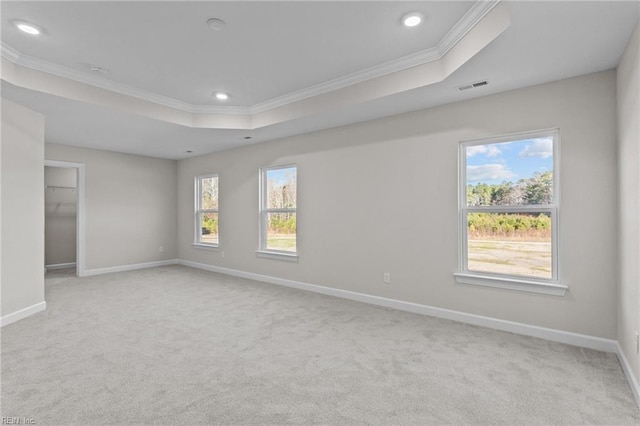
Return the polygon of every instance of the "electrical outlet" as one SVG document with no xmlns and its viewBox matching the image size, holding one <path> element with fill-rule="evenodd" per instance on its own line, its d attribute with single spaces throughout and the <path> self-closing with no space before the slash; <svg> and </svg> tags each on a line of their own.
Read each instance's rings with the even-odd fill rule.
<svg viewBox="0 0 640 426">
<path fill-rule="evenodd" d="M 161 253 L 165 252 L 164 251 L 164 247 L 163 246 L 159 246 L 158 252 L 159 251 Z"/>
<path fill-rule="evenodd" d="M 383 275 L 383 282 L 387 284 L 390 284 L 391 276 L 391 274 L 387 272 L 386 271 Z"/>
<path fill-rule="evenodd" d="M 224 258 L 225 256 L 225 255 L 224 251 L 219 252 L 221 253 L 221 258 Z"/>
</svg>

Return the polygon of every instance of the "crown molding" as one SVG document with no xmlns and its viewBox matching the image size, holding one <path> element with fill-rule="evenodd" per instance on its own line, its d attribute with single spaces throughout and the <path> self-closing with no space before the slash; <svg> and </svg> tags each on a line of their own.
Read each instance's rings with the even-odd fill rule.
<svg viewBox="0 0 640 426">
<path fill-rule="evenodd" d="M 0 53 L 3 58 L 7 59 L 13 63 L 17 63 L 18 62 L 21 55 L 18 51 L 14 49 L 2 42 L 0 42 Z"/>
<path fill-rule="evenodd" d="M 82 71 L 60 65 L 24 54 L 14 49 L 3 42 L 0 42 L 0 55 L 14 64 L 99 88 L 127 96 L 134 97 L 146 101 L 188 113 L 194 113 L 197 107 L 185 102 L 172 98 L 124 84 L 112 81 L 101 75 L 99 76 L 92 75 Z M 249 108 L 243 107 L 227 107 L 205 106 L 208 113 L 217 114 L 250 114 Z"/>
<path fill-rule="evenodd" d="M 394 60 L 390 61 L 361 70 L 294 92 L 259 103 L 251 107 L 252 114 L 256 114 L 287 105 L 299 101 L 324 94 L 369 80 L 440 59 L 441 56 L 436 48 L 431 48 Z"/>
<path fill-rule="evenodd" d="M 264 112 L 370 80 L 431 62 L 439 60 L 448 52 L 492 10 L 502 0 L 484 0 L 475 2 L 441 40 L 436 46 L 393 60 L 354 72 L 337 78 L 249 106 L 229 106 L 195 105 L 169 97 L 110 80 L 102 75 L 98 76 L 23 54 L 4 43 L 0 43 L 0 55 L 14 64 L 96 87 L 123 95 L 132 97 L 187 113 L 198 114 L 253 115 Z"/>
<path fill-rule="evenodd" d="M 438 51 L 441 58 L 450 50 L 496 6 L 500 3 L 501 0 L 483 0 L 481 1 L 476 1 L 461 18 L 440 41 L 437 46 Z"/>
<path fill-rule="evenodd" d="M 441 40 L 437 46 L 377 65 L 325 82 L 294 92 L 259 103 L 251 107 L 251 113 L 256 114 L 287 105 L 291 103 L 313 97 L 379 77 L 441 59 L 447 53 L 496 6 L 501 0 L 476 1 Z"/>
</svg>

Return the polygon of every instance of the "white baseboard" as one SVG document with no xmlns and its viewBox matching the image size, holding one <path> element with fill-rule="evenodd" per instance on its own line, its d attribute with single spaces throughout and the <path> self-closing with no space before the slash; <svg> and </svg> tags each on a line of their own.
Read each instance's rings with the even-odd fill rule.
<svg viewBox="0 0 640 426">
<path fill-rule="evenodd" d="M 274 277 L 179 259 L 177 263 L 181 265 L 269 283 L 323 294 L 337 297 L 396 309 L 485 327 L 548 340 L 617 354 L 618 341 L 598 337 L 520 323 L 430 306 L 409 302 L 327 287 Z"/>
<path fill-rule="evenodd" d="M 6 315 L 0 317 L 0 328 L 10 324 L 45 310 L 46 308 L 46 302 L 41 302 Z"/>
<path fill-rule="evenodd" d="M 638 405 L 640 408 L 640 384 L 633 371 L 619 343 L 620 342 L 616 342 L 616 352 L 623 371 L 626 377 L 633 394 Z"/>
<path fill-rule="evenodd" d="M 166 260 L 150 262 L 134 264 L 118 266 L 85 270 L 82 276 L 92 276 L 111 273 L 129 271 L 150 268 L 162 266 L 173 265 L 178 263 L 177 259 L 170 259 Z"/>
<path fill-rule="evenodd" d="M 69 263 L 64 263 L 48 265 L 45 265 L 45 268 L 47 271 L 52 270 L 56 270 L 74 268 L 76 267 L 76 262 L 71 262 Z"/>
</svg>

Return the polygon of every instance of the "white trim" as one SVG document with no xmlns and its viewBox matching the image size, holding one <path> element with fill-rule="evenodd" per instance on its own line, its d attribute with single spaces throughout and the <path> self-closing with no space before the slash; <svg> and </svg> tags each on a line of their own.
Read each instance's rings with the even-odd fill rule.
<svg viewBox="0 0 640 426">
<path fill-rule="evenodd" d="M 87 71 L 78 70 L 57 64 L 22 53 L 2 42 L 0 48 L 1 56 L 15 64 L 49 74 L 123 95 L 132 97 L 163 106 L 189 113 L 204 112 L 212 114 L 250 114 L 250 108 L 229 106 L 225 107 L 215 106 L 196 106 L 176 99 L 107 79 L 105 76 L 91 74 Z"/>
<path fill-rule="evenodd" d="M 255 252 L 257 257 L 273 259 L 286 261 L 293 262 L 298 262 L 299 257 L 296 253 L 291 253 L 272 251 L 263 250 L 259 250 Z"/>
<path fill-rule="evenodd" d="M 46 310 L 46 303 L 47 302 L 43 301 L 30 306 L 0 317 L 0 328 L 30 316 L 42 311 Z"/>
<path fill-rule="evenodd" d="M 568 290 L 567 286 L 558 283 L 540 282 L 532 280 L 522 279 L 515 279 L 510 276 L 503 278 L 491 275 L 492 276 L 472 273 L 454 273 L 455 278 L 457 283 L 461 284 L 474 285 L 498 288 L 544 294 L 559 296 L 564 296 Z"/>
<path fill-rule="evenodd" d="M 439 60 L 463 39 L 493 8 L 499 4 L 500 0 L 476 1 L 440 41 L 433 47 L 390 61 L 351 73 L 347 75 L 255 104 L 251 106 L 215 106 L 190 104 L 176 99 L 110 80 L 102 76 L 96 76 L 87 72 L 67 67 L 26 55 L 2 42 L 0 51 L 1 56 L 15 64 L 107 90 L 192 114 L 214 114 L 247 115 L 257 114 L 309 98 L 321 95 L 336 90 L 423 64 Z"/>
<path fill-rule="evenodd" d="M 45 265 L 45 267 L 47 271 L 54 270 L 67 269 L 71 268 L 76 267 L 76 262 L 71 262 L 69 263 L 63 263 L 57 264 Z"/>
<path fill-rule="evenodd" d="M 76 228 L 76 275 L 79 277 L 85 276 L 85 234 L 86 220 L 85 199 L 86 195 L 85 180 L 85 164 L 81 163 L 55 160 L 51 160 L 45 159 L 44 167 L 73 168 L 77 168 L 77 180 L 76 184 L 77 190 Z"/>
<path fill-rule="evenodd" d="M 640 384 L 632 369 L 630 364 L 624 353 L 620 344 L 616 340 L 616 353 L 618 357 L 621 367 L 628 382 L 637 404 L 640 409 Z"/>
<path fill-rule="evenodd" d="M 435 47 L 416 52 L 403 57 L 370 67 L 309 87 L 258 103 L 249 108 L 251 114 L 257 114 L 306 99 L 324 94 L 353 85 L 435 61 L 440 60 L 472 29 L 495 7 L 499 4 L 500 0 L 487 0 L 475 2 L 462 17 L 438 43 Z"/>
<path fill-rule="evenodd" d="M 441 59 L 450 50 L 470 31 L 496 6 L 500 3 L 500 0 L 485 0 L 483 1 L 476 1 L 461 18 L 438 43 L 437 48 Z"/>
<path fill-rule="evenodd" d="M 179 262 L 175 259 L 169 259 L 167 260 L 157 261 L 134 264 L 124 265 L 111 267 L 101 268 L 86 270 L 84 276 L 92 276 L 105 274 L 119 272 L 129 271 L 150 268 L 162 266 L 174 265 Z"/>
<path fill-rule="evenodd" d="M 403 57 L 364 69 L 324 82 L 293 92 L 255 104 L 250 108 L 251 114 L 258 114 L 303 100 L 321 95 L 370 80 L 388 75 L 392 73 L 402 71 L 417 66 L 442 59 L 437 47 L 432 48 L 414 53 Z"/>
<path fill-rule="evenodd" d="M 11 62 L 17 64 L 19 60 L 22 55 L 20 52 L 8 45 L 3 42 L 0 42 L 0 55 Z"/>
<path fill-rule="evenodd" d="M 177 263 L 181 265 L 244 278 L 308 291 L 361 302 L 455 321 L 548 340 L 561 343 L 613 353 L 617 352 L 617 344 L 615 340 L 531 325 L 441 308 L 398 300 L 300 282 L 276 277 L 242 271 L 178 259 Z"/>
<path fill-rule="evenodd" d="M 215 244 L 195 243 L 191 243 L 192 247 L 199 249 L 203 249 L 215 251 L 219 251 L 220 248 L 218 244 L 213 245 Z"/>
</svg>

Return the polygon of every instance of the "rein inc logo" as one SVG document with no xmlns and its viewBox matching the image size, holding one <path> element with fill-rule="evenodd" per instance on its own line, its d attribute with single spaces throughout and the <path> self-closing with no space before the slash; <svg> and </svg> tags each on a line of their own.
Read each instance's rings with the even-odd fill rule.
<svg viewBox="0 0 640 426">
<path fill-rule="evenodd" d="M 36 423 L 35 419 L 28 417 L 21 417 L 17 416 L 13 417 L 6 416 L 2 416 L 0 419 L 0 424 L 5 425 L 35 425 Z"/>
</svg>

